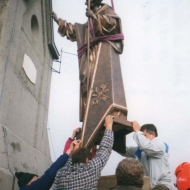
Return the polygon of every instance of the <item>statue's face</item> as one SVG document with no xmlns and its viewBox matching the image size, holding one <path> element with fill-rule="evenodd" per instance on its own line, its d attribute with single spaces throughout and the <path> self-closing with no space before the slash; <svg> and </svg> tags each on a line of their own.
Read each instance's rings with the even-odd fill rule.
<svg viewBox="0 0 190 190">
<path fill-rule="evenodd" d="M 90 0 L 90 7 L 91 9 L 96 5 L 100 5 L 102 3 L 100 1 L 92 0 Z M 88 2 L 89 0 L 86 0 L 85 6 L 86 4 L 88 7 Z"/>
</svg>

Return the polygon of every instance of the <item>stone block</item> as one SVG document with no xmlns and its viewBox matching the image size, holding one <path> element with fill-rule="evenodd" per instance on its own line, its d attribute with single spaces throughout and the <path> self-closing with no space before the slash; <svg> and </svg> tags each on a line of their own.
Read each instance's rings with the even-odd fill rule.
<svg viewBox="0 0 190 190">
<path fill-rule="evenodd" d="M 115 176 L 116 175 L 112 175 L 108 176 L 103 176 L 99 178 L 98 183 L 98 190 L 107 190 L 108 188 L 116 186 L 117 182 L 117 180 Z M 144 184 L 142 188 L 142 190 L 150 190 L 150 182 L 149 178 L 145 176 L 144 179 Z"/>
</svg>

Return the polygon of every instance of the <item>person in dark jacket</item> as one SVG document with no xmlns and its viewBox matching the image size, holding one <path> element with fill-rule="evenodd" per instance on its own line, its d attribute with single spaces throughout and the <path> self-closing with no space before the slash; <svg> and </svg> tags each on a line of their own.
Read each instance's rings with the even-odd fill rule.
<svg viewBox="0 0 190 190">
<path fill-rule="evenodd" d="M 141 190 L 141 189 L 143 185 L 144 178 L 144 174 L 145 172 L 144 167 L 140 162 L 133 158 L 125 158 L 119 163 L 116 169 L 116 175 L 115 173 L 117 180 L 117 186 L 109 189 L 113 190 Z"/>
<path fill-rule="evenodd" d="M 18 180 L 17 182 L 19 187 L 19 190 L 49 190 L 51 187 L 54 181 L 57 171 L 64 166 L 72 152 L 76 150 L 79 146 L 80 141 L 74 139 L 76 135 L 76 132 L 80 129 L 78 128 L 73 131 L 72 140 L 73 141 L 69 143 L 70 145 L 70 147 L 68 147 L 68 143 L 66 143 L 64 151 L 66 152 L 58 158 L 50 167 L 50 168 L 46 170 L 44 174 L 40 177 L 36 174 L 21 172 L 16 172 L 15 175 Z"/>
</svg>

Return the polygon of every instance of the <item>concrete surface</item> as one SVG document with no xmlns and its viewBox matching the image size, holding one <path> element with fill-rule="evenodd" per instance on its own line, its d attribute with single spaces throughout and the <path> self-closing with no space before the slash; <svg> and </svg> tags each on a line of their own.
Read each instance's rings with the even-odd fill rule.
<svg viewBox="0 0 190 190">
<path fill-rule="evenodd" d="M 99 178 L 98 185 L 98 190 L 108 190 L 108 188 L 116 186 L 117 183 L 115 175 L 112 175 L 108 176 L 103 176 Z M 149 178 L 145 176 L 144 179 L 144 184 L 142 188 L 142 190 L 150 190 L 150 183 Z"/>
<path fill-rule="evenodd" d="M 51 53 L 48 47 L 47 33 L 51 31 L 46 30 L 48 24 L 46 21 L 47 14 L 49 11 L 49 1 L 45 0 L 40 1 L 34 0 L 1 0 L 0 3 L 0 145 L 0 190 L 7 190 L 12 189 L 13 183 L 13 174 L 17 171 L 21 171 L 35 173 L 41 176 L 51 163 L 48 137 L 47 132 L 47 121 L 49 105 L 49 101 L 50 85 L 52 72 L 51 68 L 53 61 Z M 26 53 L 35 65 L 37 72 L 36 83 L 34 84 L 29 80 L 22 67 L 24 56 Z M 37 19 L 36 23 L 31 23 L 32 15 L 35 15 Z M 17 189 L 17 185 L 15 183 L 15 189 Z M 35 24 L 39 26 L 38 28 Z"/>
</svg>

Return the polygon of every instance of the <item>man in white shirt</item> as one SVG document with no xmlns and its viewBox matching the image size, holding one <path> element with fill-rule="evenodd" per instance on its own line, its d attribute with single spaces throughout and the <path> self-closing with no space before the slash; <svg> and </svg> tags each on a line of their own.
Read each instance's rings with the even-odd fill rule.
<svg viewBox="0 0 190 190">
<path fill-rule="evenodd" d="M 138 146 L 136 147 L 126 147 L 126 153 L 122 156 L 136 158 L 144 165 L 145 169 L 146 175 L 150 177 L 150 183 L 152 190 L 172 190 L 174 189 L 174 185 L 173 185 L 171 173 L 168 160 L 169 155 L 168 154 L 168 145 L 158 139 L 158 135 L 156 127 L 152 124 L 146 124 L 141 127 L 140 127 L 139 123 L 135 121 L 133 123 L 133 127 L 134 135 L 133 137 Z"/>
</svg>

